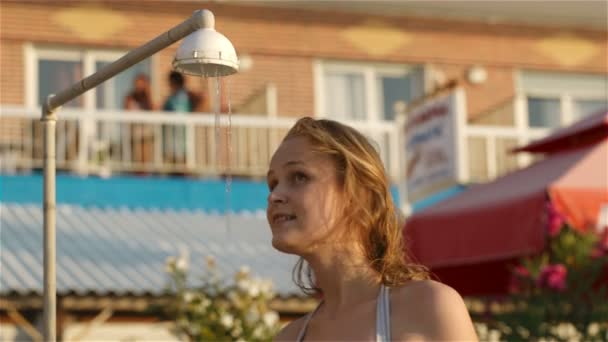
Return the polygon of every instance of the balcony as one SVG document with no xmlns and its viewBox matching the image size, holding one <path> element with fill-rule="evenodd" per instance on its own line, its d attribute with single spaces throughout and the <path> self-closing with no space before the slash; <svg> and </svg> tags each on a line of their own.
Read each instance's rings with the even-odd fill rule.
<svg viewBox="0 0 608 342">
<path fill-rule="evenodd" d="M 56 156 L 58 169 L 85 175 L 89 174 L 106 175 L 113 173 L 139 173 L 178 174 L 197 176 L 220 176 L 228 174 L 253 178 L 265 177 L 270 158 L 291 126 L 296 122 L 295 118 L 242 115 L 218 116 L 208 113 L 181 113 L 121 111 L 88 111 L 64 109 L 59 112 Z M 0 156 L 3 161 L 0 168 L 5 172 L 42 168 L 42 132 L 39 120 L 39 109 L 14 106 L 1 106 L 0 111 Z M 399 158 L 396 125 L 387 122 L 373 125 L 353 122 L 349 124 L 362 131 L 377 142 L 385 163 L 393 179 L 397 179 Z"/>
<path fill-rule="evenodd" d="M 57 169 L 84 175 L 109 176 L 114 173 L 155 174 L 177 174 L 198 177 L 218 177 L 228 175 L 258 179 L 265 177 L 271 156 L 289 129 L 295 123 L 296 118 L 245 115 L 219 116 L 209 113 L 183 113 L 119 111 L 86 111 L 67 109 L 60 110 L 57 126 Z M 511 171 L 525 166 L 531 162 L 530 156 L 518 156 L 508 153 L 511 148 L 547 134 L 545 130 L 528 131 L 512 127 L 469 123 L 464 132 L 464 153 L 457 157 L 458 163 L 464 163 L 468 171 L 465 182 L 484 182 Z M 40 113 L 37 108 L 3 105 L 0 110 L 0 171 L 7 173 L 42 168 L 42 132 L 39 120 Z M 403 153 L 401 131 L 393 121 L 371 122 L 345 122 L 370 137 L 379 151 L 391 180 L 398 184 L 403 176 L 401 165 Z"/>
</svg>

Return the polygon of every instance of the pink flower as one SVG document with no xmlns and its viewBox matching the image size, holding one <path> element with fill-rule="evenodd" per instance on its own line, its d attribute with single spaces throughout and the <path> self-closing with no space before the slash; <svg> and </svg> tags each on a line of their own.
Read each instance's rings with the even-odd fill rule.
<svg viewBox="0 0 608 342">
<path fill-rule="evenodd" d="M 561 292 L 562 291 L 566 290 L 567 286 L 566 281 L 567 272 L 567 268 L 562 264 L 555 264 L 546 266 L 542 269 L 536 284 L 540 287 L 544 287 Z"/>
<path fill-rule="evenodd" d="M 601 238 L 600 236 L 600 240 L 598 243 L 598 247 L 602 249 L 606 252 L 608 252 L 608 227 L 605 227 L 603 231 Z"/>
<path fill-rule="evenodd" d="M 525 278 L 530 276 L 530 273 L 528 269 L 521 265 L 518 265 L 514 270 L 515 275 L 519 277 Z"/>
<path fill-rule="evenodd" d="M 522 286 L 517 279 L 514 279 L 512 278 L 509 284 L 508 288 L 508 292 L 512 294 L 520 293 L 522 290 Z"/>
<path fill-rule="evenodd" d="M 601 248 L 597 247 L 593 249 L 590 255 L 592 259 L 597 259 L 603 256 L 605 252 L 601 249 Z"/>
<path fill-rule="evenodd" d="M 608 228 L 605 228 L 600 236 L 600 238 L 596 245 L 591 254 L 591 257 L 595 259 L 603 256 L 608 254 Z"/>
<path fill-rule="evenodd" d="M 549 202 L 547 205 L 547 231 L 550 237 L 554 237 L 559 234 L 565 222 L 564 218 L 555 208 L 552 203 Z"/>
<path fill-rule="evenodd" d="M 555 237 L 555 236 L 559 235 L 560 232 L 564 221 L 562 217 L 558 215 L 555 215 L 549 218 L 548 227 L 548 232 L 551 237 Z"/>
<path fill-rule="evenodd" d="M 513 273 L 509 285 L 509 291 L 512 293 L 518 293 L 524 289 L 526 281 L 525 283 L 524 279 L 530 277 L 530 273 L 526 267 L 519 265 L 513 269 Z"/>
</svg>

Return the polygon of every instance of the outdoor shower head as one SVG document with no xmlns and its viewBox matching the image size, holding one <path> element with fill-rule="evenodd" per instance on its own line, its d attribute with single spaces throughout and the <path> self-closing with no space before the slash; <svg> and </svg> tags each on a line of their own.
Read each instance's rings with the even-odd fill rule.
<svg viewBox="0 0 608 342">
<path fill-rule="evenodd" d="M 215 30 L 215 21 L 213 13 L 207 9 L 195 12 L 196 19 L 200 24 L 201 28 L 184 38 L 177 50 L 172 65 L 175 70 L 188 75 L 211 77 L 222 76 L 227 76 L 236 73 L 239 67 L 237 55 L 232 43 L 223 35 Z"/>
<path fill-rule="evenodd" d="M 42 107 L 43 146 L 44 150 L 43 169 L 43 219 L 44 241 L 43 248 L 44 282 L 44 296 L 43 313 L 44 323 L 43 336 L 45 341 L 56 341 L 56 316 L 56 228 L 56 169 L 55 158 L 57 109 L 62 105 L 92 89 L 130 67 L 188 35 L 178 49 L 173 64 L 174 68 L 183 73 L 199 76 L 226 76 L 238 72 L 238 59 L 234 48 L 227 38 L 214 30 L 214 15 L 209 10 L 198 10 L 188 19 L 141 46 L 129 52 L 115 61 L 58 93 L 48 95 Z"/>
</svg>

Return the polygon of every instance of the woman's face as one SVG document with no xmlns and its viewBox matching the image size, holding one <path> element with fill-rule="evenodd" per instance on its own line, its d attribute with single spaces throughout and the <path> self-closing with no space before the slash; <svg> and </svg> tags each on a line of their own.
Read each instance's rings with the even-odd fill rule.
<svg viewBox="0 0 608 342">
<path fill-rule="evenodd" d="M 275 248 L 283 252 L 302 255 L 312 251 L 328 240 L 330 233 L 334 231 L 342 214 L 343 197 L 341 187 L 338 181 L 334 161 L 329 157 L 314 151 L 307 138 L 303 137 L 295 137 L 286 140 L 280 145 L 272 158 L 267 176 L 267 180 L 270 192 L 268 199 L 267 218 L 271 228 L 273 237 L 272 243 Z"/>
<path fill-rule="evenodd" d="M 147 90 L 149 86 L 147 78 L 139 77 L 135 80 L 135 90 L 138 92 L 143 92 Z"/>
</svg>

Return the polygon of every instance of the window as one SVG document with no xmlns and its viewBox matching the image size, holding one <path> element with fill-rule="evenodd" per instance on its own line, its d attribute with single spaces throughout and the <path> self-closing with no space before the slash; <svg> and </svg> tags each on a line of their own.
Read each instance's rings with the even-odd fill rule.
<svg viewBox="0 0 608 342">
<path fill-rule="evenodd" d="M 518 92 L 523 95 L 526 101 L 526 111 L 524 117 L 528 127 L 533 128 L 555 128 L 567 125 L 599 111 L 608 109 L 608 81 L 606 75 L 563 73 L 556 73 L 529 71 L 522 71 L 519 78 Z"/>
<path fill-rule="evenodd" d="M 575 100 L 573 102 L 574 106 L 573 111 L 573 116 L 574 120 L 578 120 L 583 118 L 586 116 L 594 114 L 602 110 L 608 110 L 608 99 L 589 100 L 581 99 Z"/>
<path fill-rule="evenodd" d="M 516 146 L 522 146 L 530 141 L 550 134 L 552 130 L 569 125 L 599 111 L 608 109 L 608 79 L 606 75 L 598 74 L 528 71 L 521 71 L 517 76 L 516 99 L 491 110 L 485 117 L 469 123 L 470 127 L 479 124 L 487 126 L 500 126 L 513 129 L 503 130 L 504 136 L 497 130 L 495 134 L 490 127 L 486 134 L 472 133 L 468 138 L 469 175 L 472 181 L 485 181 L 531 163 L 539 156 L 520 154 L 514 155 L 509 151 Z M 482 135 L 483 139 L 478 138 Z"/>
<path fill-rule="evenodd" d="M 401 101 L 407 103 L 411 101 L 414 97 L 412 93 L 411 85 L 414 81 L 412 75 L 395 76 L 387 75 L 379 75 L 377 78 L 378 99 L 380 99 L 379 106 L 379 110 L 381 114 L 381 119 L 386 120 L 394 120 L 395 116 L 395 104 Z"/>
<path fill-rule="evenodd" d="M 136 76 L 140 74 L 144 74 L 150 77 L 150 68 L 151 68 L 149 59 L 146 59 L 103 83 L 96 91 L 96 108 L 101 109 L 116 109 L 125 108 L 125 98 L 132 88 Z M 96 61 L 96 71 L 111 63 L 108 61 Z"/>
<path fill-rule="evenodd" d="M 396 179 L 399 174 L 401 149 L 394 125 L 396 104 L 406 104 L 422 96 L 425 92 L 425 78 L 423 66 L 410 66 L 394 64 L 377 64 L 330 61 L 317 61 L 314 65 L 315 99 L 315 114 L 319 117 L 325 117 L 335 120 L 344 122 L 358 129 L 369 138 L 371 142 L 378 151 L 389 173 Z"/>
<path fill-rule="evenodd" d="M 527 98 L 528 110 L 528 123 L 530 127 L 551 128 L 560 127 L 560 98 L 551 98 L 529 97 Z"/>
<path fill-rule="evenodd" d="M 40 106 L 49 94 L 64 90 L 85 76 L 93 74 L 106 65 L 121 57 L 124 53 L 112 51 L 75 49 L 42 48 L 29 46 L 27 55 L 29 67 L 28 86 L 28 105 L 33 106 Z M 77 98 L 64 105 L 64 107 L 96 109 L 119 109 L 124 107 L 124 98 L 131 89 L 135 76 L 140 73 L 151 76 L 151 59 L 146 59 L 108 80 L 94 90 L 91 97 L 84 95 Z"/>
<path fill-rule="evenodd" d="M 400 102 L 408 103 L 414 99 L 424 94 L 424 72 L 421 66 L 413 67 L 401 65 L 378 65 L 332 62 L 319 62 L 316 68 L 316 85 L 317 115 L 339 120 L 370 121 L 391 121 L 395 119 L 395 105 Z"/>
<path fill-rule="evenodd" d="M 346 72 L 328 72 L 325 76 L 326 91 L 325 104 L 326 112 L 330 113 L 335 119 L 345 119 L 364 120 L 366 117 L 366 102 L 365 93 L 364 78 L 361 74 Z"/>
<path fill-rule="evenodd" d="M 38 59 L 38 90 L 37 94 L 38 102 L 40 106 L 45 100 L 47 95 L 57 91 L 59 89 L 65 89 L 73 84 L 82 78 L 82 63 L 77 60 L 72 60 L 66 59 L 62 60 L 42 59 Z M 66 107 L 82 107 L 83 103 L 82 98 L 80 97 L 69 102 L 64 105 Z"/>
<path fill-rule="evenodd" d="M 58 48 L 35 47 L 31 45 L 26 45 L 26 102 L 29 107 L 41 106 L 48 94 L 56 93 L 66 89 L 84 77 L 93 74 L 125 54 L 120 52 L 88 49 Z M 106 81 L 91 91 L 87 92 L 67 103 L 62 107 L 73 108 L 82 108 L 85 112 L 97 109 L 124 109 L 124 100 L 133 87 L 135 76 L 142 72 L 150 78 L 151 72 L 151 59 L 146 59 Z M 80 122 L 64 119 L 59 121 L 57 128 L 60 133 L 57 142 L 58 160 L 69 161 L 76 158 L 77 149 L 82 131 L 89 132 L 97 132 L 97 136 L 89 133 L 84 139 L 109 139 L 111 144 L 116 145 L 128 134 L 128 129 L 118 123 L 100 122 L 96 130 L 91 129 L 93 123 L 86 120 Z M 124 153 L 128 158 L 129 150 Z"/>
</svg>

